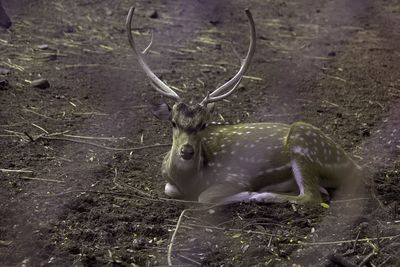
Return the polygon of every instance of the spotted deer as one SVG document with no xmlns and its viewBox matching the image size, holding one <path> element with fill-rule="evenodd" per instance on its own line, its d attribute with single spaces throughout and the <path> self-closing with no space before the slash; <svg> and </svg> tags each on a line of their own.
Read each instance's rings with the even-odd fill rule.
<svg viewBox="0 0 400 267">
<path fill-rule="evenodd" d="M 242 60 L 239 71 L 228 81 L 210 93 L 198 104 L 188 104 L 183 102 L 177 93 L 156 76 L 146 62 L 143 56 L 149 49 L 152 43 L 142 52 L 137 48 L 131 32 L 131 27 L 134 8 L 132 7 L 128 14 L 126 24 L 129 42 L 142 68 L 150 80 L 152 87 L 164 96 L 176 101 L 171 109 L 165 102 L 154 108 L 153 113 L 158 119 L 170 121 L 173 135 L 172 146 L 162 162 L 162 175 L 166 179 L 165 194 L 171 197 L 197 201 L 205 203 L 216 203 L 221 204 L 245 201 L 268 202 L 290 202 L 306 204 L 315 204 L 323 201 L 323 195 L 329 197 L 327 188 L 336 188 L 347 180 L 351 179 L 358 167 L 342 148 L 325 135 L 317 128 L 307 123 L 297 122 L 290 125 L 279 123 L 250 123 L 231 125 L 209 123 L 215 101 L 220 101 L 231 95 L 237 88 L 249 66 L 255 50 L 256 35 L 254 22 L 249 9 L 245 10 L 250 25 L 250 42 L 246 57 Z"/>
</svg>

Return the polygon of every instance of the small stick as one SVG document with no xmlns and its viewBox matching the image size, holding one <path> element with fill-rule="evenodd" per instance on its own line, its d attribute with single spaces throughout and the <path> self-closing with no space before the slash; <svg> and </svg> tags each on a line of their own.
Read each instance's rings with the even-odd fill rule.
<svg viewBox="0 0 400 267">
<path fill-rule="evenodd" d="M 12 241 L 8 241 L 0 240 L 0 246 L 8 246 L 12 244 Z"/>
<path fill-rule="evenodd" d="M 273 236 L 271 234 L 267 247 L 270 247 L 271 245 Z"/>
<path fill-rule="evenodd" d="M 326 74 L 326 76 L 333 79 L 338 80 L 345 83 L 348 81 L 344 79 L 337 76 L 330 75 Z"/>
<path fill-rule="evenodd" d="M 17 170 L 19 169 L 0 169 L 1 172 L 6 173 L 33 173 L 33 171 L 25 170 L 21 169 Z"/>
<path fill-rule="evenodd" d="M 174 231 L 171 238 L 168 248 L 167 257 L 168 265 L 172 265 L 171 255 L 172 253 L 173 243 L 175 239 L 177 233 L 180 225 L 182 221 L 184 215 L 188 210 L 189 209 L 184 209 L 181 213 L 178 220 Z"/>
<path fill-rule="evenodd" d="M 195 79 L 201 84 L 203 88 L 205 88 L 205 84 L 204 81 L 203 81 L 199 78 Z"/>
<path fill-rule="evenodd" d="M 352 243 L 356 240 L 353 239 L 351 240 L 333 241 L 314 242 L 302 242 L 295 244 L 290 243 L 287 245 L 334 245 L 348 243 Z M 382 237 L 376 238 L 368 238 L 358 239 L 358 242 L 368 242 L 374 240 L 384 240 L 388 239 L 390 240 L 394 238 L 400 237 L 400 233 L 399 235 L 389 236 Z"/>
<path fill-rule="evenodd" d="M 375 250 L 374 249 L 371 253 L 366 256 L 358 266 L 360 266 L 360 267 L 365 265 L 370 261 L 371 257 L 377 254 Z"/>
<path fill-rule="evenodd" d="M 57 119 L 49 117 L 45 115 L 39 113 L 35 111 L 25 108 L 24 107 L 24 111 L 30 112 L 38 116 L 48 119 L 53 120 L 57 120 Z"/>
<path fill-rule="evenodd" d="M 49 195 L 44 196 L 47 197 L 55 197 L 73 193 L 86 193 L 105 194 L 121 196 L 137 198 L 143 200 L 157 202 L 170 202 L 181 203 L 199 205 L 206 205 L 209 203 L 201 203 L 196 201 L 192 201 L 176 199 L 162 198 L 164 197 L 157 198 L 153 198 L 143 197 L 125 193 L 111 192 L 104 191 L 88 190 L 69 190 L 71 191 L 66 191 L 61 193 Z"/>
<path fill-rule="evenodd" d="M 350 199 L 336 200 L 332 200 L 331 203 L 338 203 L 347 202 L 360 201 L 371 200 L 371 198 L 353 198 L 355 199 Z"/>
<path fill-rule="evenodd" d="M 57 180 L 44 178 L 40 178 L 30 177 L 23 176 L 21 177 L 20 178 L 20 179 L 31 180 L 38 181 L 53 182 L 60 183 L 64 183 L 64 181 Z"/>
<path fill-rule="evenodd" d="M 243 74 L 243 79 L 247 79 L 257 81 L 262 81 L 263 79 L 259 77 L 244 75 Z"/>
<path fill-rule="evenodd" d="M 160 147 L 164 147 L 171 146 L 171 144 L 158 144 L 145 146 L 132 148 L 117 148 L 100 145 L 92 142 L 89 142 L 80 140 L 76 140 L 68 138 L 56 137 L 40 136 L 35 140 L 39 139 L 56 140 L 57 140 L 73 142 L 85 144 L 93 146 L 104 149 L 116 151 L 138 151 L 140 150 L 153 148 Z"/>
<path fill-rule="evenodd" d="M 109 114 L 97 112 L 75 112 L 71 114 L 76 115 L 91 115 L 104 116 L 108 116 Z"/>
<path fill-rule="evenodd" d="M 181 213 L 179 217 L 174 231 L 171 238 L 168 248 L 167 259 L 168 263 L 171 267 L 172 263 L 171 257 L 173 245 L 176 235 L 181 224 L 185 213 L 189 211 L 202 211 L 213 208 L 214 207 L 219 206 L 218 204 L 214 204 L 212 205 L 204 208 L 194 209 L 184 209 Z"/>
<path fill-rule="evenodd" d="M 124 189 L 124 187 L 128 188 L 137 193 L 140 195 L 147 197 L 151 197 L 151 195 L 144 192 L 135 187 L 125 184 L 126 183 L 122 184 L 122 185 L 117 182 L 118 172 L 116 167 L 114 170 L 115 175 L 113 181 L 114 185 L 115 183 L 116 187 L 118 187 L 122 189 Z"/>
<path fill-rule="evenodd" d="M 7 130 L 4 130 L 5 132 L 13 134 L 16 136 L 20 136 L 18 137 L 24 136 L 24 133 L 19 132 L 10 130 L 5 129 Z"/>
<path fill-rule="evenodd" d="M 49 134 L 49 132 L 43 128 L 34 123 L 31 123 L 31 125 L 39 129 L 44 132 L 44 133 Z"/>
<path fill-rule="evenodd" d="M 24 133 L 32 143 L 33 142 L 36 140 L 29 134 L 27 133 L 29 132 L 24 132 Z"/>
<path fill-rule="evenodd" d="M 199 228 L 206 228 L 214 230 L 226 231 L 231 232 L 243 232 L 249 234 L 253 234 L 264 235 L 272 237 L 281 237 L 280 235 L 268 233 L 266 232 L 257 231 L 240 229 L 236 228 L 225 228 L 213 226 L 208 226 L 196 224 L 189 223 L 186 225 Z"/>
<path fill-rule="evenodd" d="M 180 254 L 177 254 L 177 256 L 181 257 L 181 258 L 186 260 L 198 266 L 199 266 L 203 265 L 201 263 L 190 258 Z"/>
<path fill-rule="evenodd" d="M 73 135 L 67 134 L 63 134 L 63 136 L 74 138 L 88 139 L 95 140 L 119 140 L 127 138 L 125 137 L 97 137 L 87 136 Z"/>
</svg>

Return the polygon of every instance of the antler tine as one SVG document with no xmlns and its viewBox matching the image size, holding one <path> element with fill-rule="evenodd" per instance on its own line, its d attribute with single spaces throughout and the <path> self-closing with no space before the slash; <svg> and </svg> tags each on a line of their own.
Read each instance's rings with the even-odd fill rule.
<svg viewBox="0 0 400 267">
<path fill-rule="evenodd" d="M 141 53 L 144 55 L 146 55 L 152 46 L 154 37 L 154 33 L 152 29 L 151 34 L 151 39 L 149 44 Z"/>
<path fill-rule="evenodd" d="M 146 74 L 150 79 L 153 87 L 155 87 L 157 91 L 168 97 L 172 98 L 176 100 L 180 99 L 179 95 L 169 87 L 160 79 L 153 72 L 145 61 L 141 52 L 137 48 L 132 36 L 131 27 L 132 19 L 135 8 L 131 7 L 128 14 L 126 22 L 126 26 L 128 37 L 129 43 L 138 59 L 139 62 Z M 145 54 L 151 46 L 153 39 L 144 51 Z"/>
<path fill-rule="evenodd" d="M 224 84 L 219 87 L 215 90 L 207 97 L 203 99 L 202 104 L 206 104 L 212 102 L 218 101 L 230 95 L 235 91 L 239 84 L 244 74 L 247 70 L 250 64 L 255 51 L 256 38 L 256 34 L 254 21 L 251 13 L 249 9 L 245 9 L 246 14 L 249 22 L 250 30 L 250 42 L 248 51 L 246 57 L 242 60 L 240 69 L 239 70 L 234 77 Z M 222 92 L 232 86 L 234 87 L 226 93 L 221 95 Z"/>
<path fill-rule="evenodd" d="M 233 93 L 236 90 L 240 83 L 242 79 L 242 77 L 240 77 L 239 81 L 227 92 L 224 94 L 214 97 L 210 97 L 210 93 L 209 92 L 205 98 L 204 98 L 200 104 L 200 105 L 205 106 L 206 104 L 219 101 L 227 97 Z"/>
</svg>

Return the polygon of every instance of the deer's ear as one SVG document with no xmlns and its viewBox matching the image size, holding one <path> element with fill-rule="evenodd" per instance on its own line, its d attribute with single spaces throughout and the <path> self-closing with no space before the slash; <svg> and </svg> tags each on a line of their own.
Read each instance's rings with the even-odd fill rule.
<svg viewBox="0 0 400 267">
<path fill-rule="evenodd" d="M 167 103 L 163 102 L 165 103 L 160 103 L 156 104 L 152 103 L 151 106 L 151 111 L 153 115 L 157 118 L 161 120 L 170 120 L 171 118 L 171 110 L 170 106 Z"/>
</svg>

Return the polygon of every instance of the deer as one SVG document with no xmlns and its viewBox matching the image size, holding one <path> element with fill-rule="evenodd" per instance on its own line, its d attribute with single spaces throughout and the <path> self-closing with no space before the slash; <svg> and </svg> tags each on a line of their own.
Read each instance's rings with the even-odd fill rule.
<svg viewBox="0 0 400 267">
<path fill-rule="evenodd" d="M 255 51 L 256 35 L 255 24 L 250 10 L 245 8 L 250 30 L 250 42 L 246 56 L 241 61 L 240 68 L 233 77 L 206 95 L 200 103 L 185 103 L 180 96 L 151 70 L 144 57 L 152 45 L 153 33 L 150 43 L 143 52 L 139 50 L 132 36 L 132 19 L 135 7 L 131 7 L 127 15 L 126 26 L 129 43 L 141 67 L 149 79 L 152 87 L 163 96 L 176 101 L 171 108 L 166 102 L 153 106 L 152 112 L 158 119 L 170 122 L 172 127 L 172 145 L 162 162 L 161 171 L 166 182 L 164 193 L 172 198 L 222 205 L 239 202 L 280 203 L 288 202 L 309 205 L 315 205 L 331 198 L 328 190 L 337 188 L 353 179 L 360 168 L 342 148 L 315 126 L 304 122 L 296 122 L 289 124 L 267 122 L 232 124 L 210 123 L 215 104 L 233 94 L 238 87 L 250 64 Z"/>
</svg>

